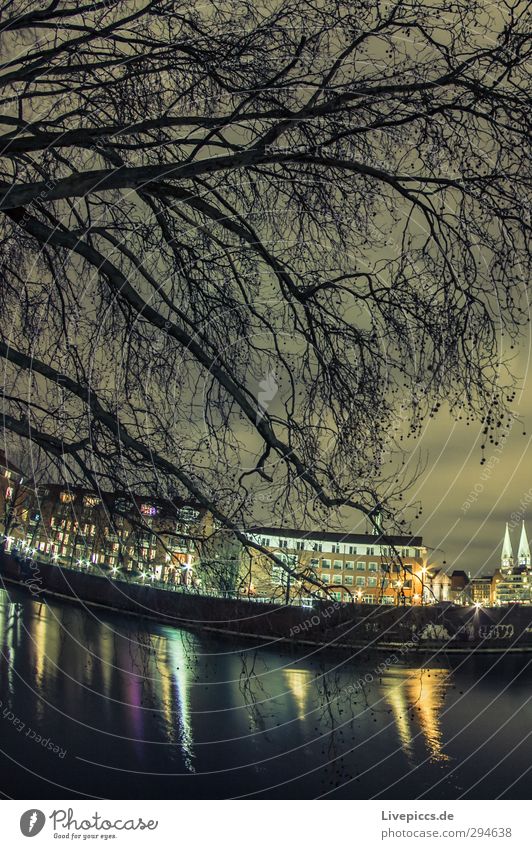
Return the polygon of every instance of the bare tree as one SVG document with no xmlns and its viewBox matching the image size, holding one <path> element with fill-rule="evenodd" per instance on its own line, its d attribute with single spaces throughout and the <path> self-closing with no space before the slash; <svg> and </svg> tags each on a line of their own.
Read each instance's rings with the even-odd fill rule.
<svg viewBox="0 0 532 849">
<path fill-rule="evenodd" d="M 330 2 L 282 0 L 277 4 L 143 0 L 139 3 L 5 0 L 2 7 L 1 154 L 3 419 L 6 430 L 27 437 L 53 457 L 64 478 L 95 486 L 191 497 L 236 533 L 265 510 L 284 524 L 332 521 L 341 507 L 372 517 L 377 503 L 389 527 L 397 526 L 408 477 L 401 439 L 414 436 L 445 399 L 454 415 L 483 420 L 488 440 L 509 423 L 513 381 L 504 358 L 527 318 L 521 285 L 526 275 L 528 229 L 526 151 L 528 120 L 524 3 L 508 0 L 491 7 L 482 2 Z"/>
</svg>

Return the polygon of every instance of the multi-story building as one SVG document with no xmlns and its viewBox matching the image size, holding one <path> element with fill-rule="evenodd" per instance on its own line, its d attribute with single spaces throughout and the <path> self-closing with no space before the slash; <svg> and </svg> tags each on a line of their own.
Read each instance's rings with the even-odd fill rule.
<svg viewBox="0 0 532 849">
<path fill-rule="evenodd" d="M 242 583 L 250 596 L 287 600 L 325 593 L 339 601 L 391 604 L 420 604 L 427 595 L 428 582 L 427 551 L 420 537 L 392 536 L 297 530 L 271 527 L 254 528 L 248 535 L 250 540 L 261 545 L 286 564 L 292 575 L 266 556 L 251 549 L 243 550 L 241 564 Z"/>
<path fill-rule="evenodd" d="M 442 568 L 431 569 L 429 574 L 430 584 L 429 582 L 428 600 L 437 603 L 441 601 L 451 601 L 451 589 L 452 583 L 451 578 Z"/>
<path fill-rule="evenodd" d="M 7 458 L 4 452 L 0 450 L 0 514 L 1 532 L 5 538 L 11 538 L 23 524 L 25 520 L 25 511 L 29 490 L 26 488 L 22 471 Z"/>
<path fill-rule="evenodd" d="M 27 489 L 15 513 L 17 518 L 7 544 L 22 545 L 36 557 L 43 556 L 65 567 L 109 572 L 112 577 L 123 573 L 137 579 L 184 585 L 215 594 L 287 601 L 325 595 L 338 601 L 390 604 L 420 604 L 434 601 L 430 590 L 431 576 L 427 566 L 427 551 L 420 537 L 356 534 L 263 527 L 251 530 L 247 537 L 276 555 L 288 568 L 282 567 L 254 548 L 242 545 L 232 533 L 216 527 L 211 514 L 196 505 L 129 494 L 110 494 L 82 488 L 49 483 L 36 489 Z M 14 495 L 6 485 L 4 502 Z M 3 472 L 15 473 L 6 467 Z"/>
<path fill-rule="evenodd" d="M 523 520 L 521 531 L 517 558 L 515 562 L 508 523 L 506 527 L 501 556 L 501 562 L 500 577 L 496 582 L 495 597 L 497 605 L 503 605 L 515 603 L 528 604 L 532 603 L 532 577 L 530 549 Z"/>
<path fill-rule="evenodd" d="M 471 603 L 471 594 L 470 579 L 467 573 L 463 570 L 453 570 L 450 576 L 451 580 L 450 593 L 450 600 L 459 605 L 467 605 Z"/>
<path fill-rule="evenodd" d="M 490 606 L 493 601 L 492 595 L 493 575 L 484 575 L 472 578 L 469 583 L 470 591 L 470 596 L 472 603 L 484 606 Z"/>
<path fill-rule="evenodd" d="M 201 579 L 197 573 L 196 540 L 207 533 L 210 519 L 206 511 L 195 505 L 127 494 L 97 494 L 92 490 L 50 484 L 38 488 L 25 505 L 23 534 L 24 542 L 38 557 L 40 553 L 61 565 L 98 568 L 116 574 L 120 571 L 163 582 L 199 585 Z"/>
</svg>

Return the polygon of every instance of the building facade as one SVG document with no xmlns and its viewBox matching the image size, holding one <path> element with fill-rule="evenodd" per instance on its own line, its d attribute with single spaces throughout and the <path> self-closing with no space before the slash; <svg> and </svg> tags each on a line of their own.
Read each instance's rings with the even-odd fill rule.
<svg viewBox="0 0 532 849">
<path fill-rule="evenodd" d="M 286 564 L 295 577 L 260 553 L 250 549 L 242 553 L 241 576 L 250 596 L 286 601 L 321 595 L 346 603 L 419 604 L 428 600 L 429 578 L 427 563 L 427 552 L 421 537 L 383 536 L 262 527 L 254 529 L 248 535 L 250 540 L 262 546 Z"/>
<path fill-rule="evenodd" d="M 262 527 L 248 531 L 247 538 L 274 555 L 281 565 L 251 546 L 244 545 L 232 532 L 217 527 L 209 512 L 196 505 L 128 494 L 111 494 L 52 483 L 33 489 L 20 489 L 22 476 L 5 465 L 0 482 L 0 499 L 6 516 L 12 514 L 5 536 L 5 545 L 21 548 L 33 557 L 47 559 L 64 567 L 106 573 L 118 579 L 121 575 L 138 580 L 190 587 L 200 592 L 265 600 L 291 602 L 325 596 L 339 602 L 393 605 L 433 603 L 436 599 L 432 590 L 432 575 L 427 563 L 427 551 L 420 536 L 391 536 Z M 15 498 L 15 484 L 21 497 Z"/>
<path fill-rule="evenodd" d="M 194 505 L 146 498 L 129 494 L 116 494 L 96 493 L 87 489 L 49 484 L 27 495 L 21 514 L 20 533 L 14 533 L 8 545 L 21 543 L 37 557 L 44 556 L 61 565 L 69 567 L 98 569 L 116 575 L 120 572 L 166 583 L 199 585 L 200 579 L 197 569 L 197 540 L 207 534 L 210 520 L 207 512 Z"/>
<path fill-rule="evenodd" d="M 524 521 L 523 520 L 520 535 L 517 558 L 514 558 L 508 522 L 506 526 L 501 555 L 501 563 L 500 574 L 495 580 L 495 602 L 499 605 L 505 605 L 517 603 L 524 604 L 530 604 L 532 600 L 531 585 L 532 581 L 531 560 L 530 550 Z"/>
<path fill-rule="evenodd" d="M 23 527 L 27 517 L 26 513 L 29 491 L 26 487 L 22 471 L 7 458 L 4 452 L 0 450 L 0 521 L 4 538 L 10 538 L 18 533 Z"/>
<path fill-rule="evenodd" d="M 488 575 L 472 578 L 470 582 L 470 597 L 473 604 L 484 606 L 491 606 L 493 603 L 493 593 L 492 589 L 493 581 L 493 576 Z"/>
</svg>

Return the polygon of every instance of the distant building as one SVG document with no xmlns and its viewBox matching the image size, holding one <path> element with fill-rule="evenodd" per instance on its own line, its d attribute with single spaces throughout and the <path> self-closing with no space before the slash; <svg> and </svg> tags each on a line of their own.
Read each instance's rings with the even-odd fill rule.
<svg viewBox="0 0 532 849">
<path fill-rule="evenodd" d="M 470 593 L 471 601 L 475 604 L 479 604 L 485 606 L 490 606 L 493 602 L 493 592 L 492 588 L 493 582 L 493 576 L 489 575 L 472 578 L 470 582 Z"/>
<path fill-rule="evenodd" d="M 35 556 L 44 555 L 59 565 L 81 568 L 94 568 L 114 574 L 123 573 L 138 573 L 150 579 L 171 583 L 192 584 L 199 581 L 195 538 L 205 534 L 209 518 L 207 512 L 196 505 L 127 494 L 96 493 L 91 490 L 54 484 L 48 484 L 28 495 L 22 513 L 23 526 L 20 533 L 15 534 L 14 545 L 20 539 Z"/>
<path fill-rule="evenodd" d="M 521 530 L 517 558 L 517 562 L 514 558 L 508 522 L 506 526 L 501 555 L 501 565 L 500 574 L 495 581 L 495 600 L 498 605 L 504 605 L 516 603 L 530 604 L 532 600 L 531 585 L 532 576 L 531 567 L 531 558 L 529 545 L 524 522 L 523 520 Z"/>
<path fill-rule="evenodd" d="M 462 570 L 454 570 L 451 574 L 451 601 L 457 604 L 471 604 L 471 595 L 470 580 L 466 572 Z"/>
<path fill-rule="evenodd" d="M 6 457 L 4 452 L 0 450 L 0 520 L 1 528 L 4 538 L 12 538 L 23 525 L 27 515 L 25 511 L 30 491 L 26 488 L 22 471 Z"/>
<path fill-rule="evenodd" d="M 285 565 L 276 563 L 264 553 L 242 543 L 231 531 L 217 526 L 209 512 L 194 504 L 127 493 L 98 493 L 86 488 L 49 483 L 23 492 L 12 522 L 13 534 L 4 533 L 6 547 L 16 546 L 36 558 L 42 557 L 60 566 L 108 574 L 112 577 L 130 576 L 136 579 L 189 586 L 202 592 L 286 602 L 320 596 L 343 602 L 401 605 L 433 603 L 432 574 L 427 566 L 427 551 L 420 536 L 361 534 L 266 527 L 250 529 L 246 534 L 250 542 L 256 542 Z M 8 514 L 14 494 L 10 483 L 20 484 L 21 474 L 5 464 L 0 482 L 0 496 Z M 447 599 L 449 579 L 442 574 L 437 598 Z"/>
<path fill-rule="evenodd" d="M 431 600 L 435 603 L 442 601 L 451 601 L 451 590 L 452 582 L 450 577 L 443 569 L 433 569 L 430 573 L 430 595 L 428 600 Z"/>
<path fill-rule="evenodd" d="M 298 574 L 298 579 L 291 578 L 286 570 L 272 562 L 270 558 L 252 549 L 242 552 L 242 574 L 248 576 L 249 594 L 264 598 L 291 599 L 326 593 L 319 589 L 320 584 L 327 588 L 327 594 L 338 601 L 389 604 L 421 604 L 428 583 L 426 559 L 427 553 L 421 537 L 391 536 L 303 530 L 273 527 L 254 528 L 248 535 L 250 540 L 261 545 L 285 562 L 292 571 Z"/>
</svg>

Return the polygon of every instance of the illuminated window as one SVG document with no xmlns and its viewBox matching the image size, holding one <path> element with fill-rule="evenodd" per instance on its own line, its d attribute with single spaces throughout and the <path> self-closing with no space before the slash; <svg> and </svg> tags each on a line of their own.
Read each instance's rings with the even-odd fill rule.
<svg viewBox="0 0 532 849">
<path fill-rule="evenodd" d="M 178 518 L 182 521 L 192 521 L 198 518 L 200 514 L 199 511 L 194 509 L 190 507 L 184 507 L 179 509 L 177 514 Z"/>
<path fill-rule="evenodd" d="M 140 510 L 140 511 L 143 515 L 152 516 L 153 516 L 157 515 L 158 511 L 156 507 L 152 505 L 146 504 L 142 504 Z"/>
<path fill-rule="evenodd" d="M 84 506 L 95 506 L 100 504 L 101 503 L 101 499 L 99 497 L 91 495 L 87 495 L 83 497 L 83 502 Z"/>
<path fill-rule="evenodd" d="M 6 489 L 6 498 L 9 499 L 13 496 L 13 489 L 11 486 Z"/>
<path fill-rule="evenodd" d="M 74 501 L 74 497 L 73 493 L 65 492 L 64 491 L 60 493 L 60 501 L 63 503 L 71 503 Z"/>
</svg>

